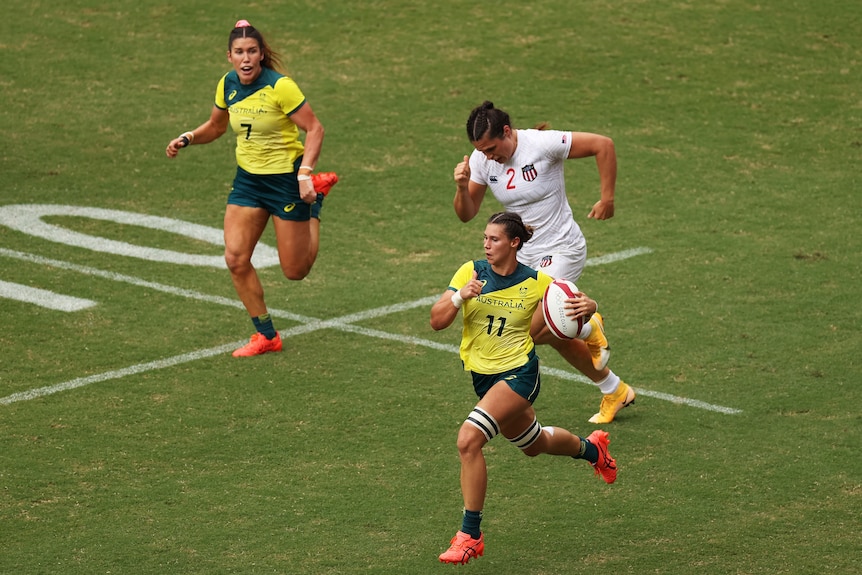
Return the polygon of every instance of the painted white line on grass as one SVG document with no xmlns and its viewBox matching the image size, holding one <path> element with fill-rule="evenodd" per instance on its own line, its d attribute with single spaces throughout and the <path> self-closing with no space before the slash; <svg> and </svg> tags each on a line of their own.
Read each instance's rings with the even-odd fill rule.
<svg viewBox="0 0 862 575">
<path fill-rule="evenodd" d="M 46 290 L 0 280 L 0 297 L 30 304 L 57 311 L 72 312 L 95 306 L 97 302 L 91 300 L 59 294 Z"/>
<path fill-rule="evenodd" d="M 673 395 L 662 392 L 658 392 L 632 386 L 635 390 L 638 396 L 649 397 L 714 412 L 732 415 L 742 414 L 742 410 L 709 403 L 698 400 Z M 543 366 L 541 370 L 543 374 L 554 376 L 563 379 L 594 385 L 592 381 L 580 374 Z"/>
<path fill-rule="evenodd" d="M 585 264 L 587 266 L 602 265 L 628 259 L 640 255 L 648 254 L 653 252 L 652 248 L 640 247 L 609 254 L 602 256 L 593 257 L 588 259 Z"/>
<path fill-rule="evenodd" d="M 65 227 L 45 222 L 43 218 L 53 216 L 67 217 L 72 216 L 100 220 L 164 231 L 180 235 L 216 246 L 224 247 L 222 229 L 159 216 L 93 207 L 50 204 L 14 204 L 0 206 L 0 225 L 37 237 L 71 246 L 75 246 L 99 252 L 155 261 L 197 266 L 208 266 L 227 269 L 223 255 L 207 255 L 191 254 L 137 245 L 73 231 Z M 276 249 L 263 243 L 257 243 L 251 260 L 257 268 L 279 265 L 279 257 Z"/>
<path fill-rule="evenodd" d="M 459 353 L 458 345 L 445 344 L 422 338 L 389 333 L 379 330 L 353 325 L 354 322 L 377 318 L 391 314 L 433 304 L 440 296 L 429 296 L 417 300 L 375 308 L 328 320 L 323 320 L 276 309 L 269 310 L 271 315 L 300 322 L 298 326 L 279 331 L 283 339 L 329 328 L 453 353 Z M 244 344 L 245 340 L 222 345 L 90 376 L 78 378 L 58 384 L 29 390 L 0 398 L 0 406 L 37 398 L 99 382 L 111 380 L 186 363 L 229 352 Z M 0 248 L 0 255 L 77 272 L 197 300 L 243 309 L 241 302 L 217 296 L 213 296 L 111 272 Z M 739 414 L 741 410 L 721 406 L 659 392 L 636 388 L 638 394 L 715 412 L 729 414 Z M 650 248 L 637 248 L 588 260 L 587 265 L 609 263 L 652 252 Z M 542 373 L 549 375 L 593 385 L 589 379 L 581 375 L 553 368 L 542 367 Z"/>
<path fill-rule="evenodd" d="M 0 256 L 3 256 L 28 262 L 80 273 L 86 275 L 128 284 L 191 299 L 237 308 L 244 309 L 242 302 L 238 300 L 219 296 L 213 296 L 194 291 L 158 283 L 135 277 L 90 267 L 3 248 L 0 248 Z M 298 321 L 309 321 L 313 319 L 283 311 L 281 317 Z"/>
</svg>

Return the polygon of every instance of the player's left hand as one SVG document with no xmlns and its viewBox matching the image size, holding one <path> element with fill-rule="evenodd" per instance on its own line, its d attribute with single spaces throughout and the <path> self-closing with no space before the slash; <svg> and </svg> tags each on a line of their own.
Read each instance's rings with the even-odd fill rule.
<svg viewBox="0 0 862 575">
<path fill-rule="evenodd" d="M 299 181 L 299 190 L 302 201 L 309 204 L 313 204 L 317 199 L 317 193 L 314 188 L 313 182 L 311 179 Z"/>
<path fill-rule="evenodd" d="M 587 217 L 592 219 L 603 220 L 612 218 L 614 214 L 614 204 L 613 200 L 600 200 L 595 203 Z"/>
<path fill-rule="evenodd" d="M 580 317 L 588 317 L 597 311 L 597 303 L 582 292 L 576 292 L 572 298 L 568 298 L 564 306 L 566 310 L 566 316 L 567 316 L 573 319 Z"/>
</svg>

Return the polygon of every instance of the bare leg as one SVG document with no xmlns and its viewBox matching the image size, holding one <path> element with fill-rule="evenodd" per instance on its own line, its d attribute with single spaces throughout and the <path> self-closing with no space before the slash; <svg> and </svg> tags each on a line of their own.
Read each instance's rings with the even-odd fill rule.
<svg viewBox="0 0 862 575">
<path fill-rule="evenodd" d="M 229 204 L 226 210 L 224 220 L 225 260 L 237 293 L 252 318 L 259 316 L 267 312 L 262 286 L 257 273 L 251 262 L 252 253 L 265 228 L 270 216 L 265 210 Z"/>
<path fill-rule="evenodd" d="M 485 435 L 471 423 L 465 422 L 460 429 L 458 437 L 458 446 L 461 463 L 461 485 L 465 509 L 477 511 L 483 510 L 487 487 L 487 469 L 482 449 L 487 442 Z M 522 431 L 535 419 L 535 413 L 530 403 L 511 389 L 505 382 L 497 382 L 484 396 L 476 406 L 495 419 L 502 430 L 519 427 L 518 432 Z"/>
<path fill-rule="evenodd" d="M 293 280 L 300 280 L 307 276 L 316 260 L 319 248 L 320 221 L 316 218 L 312 218 L 308 221 L 292 221 L 273 218 L 281 267 L 286 278 Z"/>
<path fill-rule="evenodd" d="M 469 423 L 464 423 L 459 431 L 458 440 L 459 457 L 461 462 L 460 481 L 465 509 L 479 511 L 483 509 L 487 488 L 487 470 L 482 448 L 487 441 L 481 431 Z"/>
</svg>

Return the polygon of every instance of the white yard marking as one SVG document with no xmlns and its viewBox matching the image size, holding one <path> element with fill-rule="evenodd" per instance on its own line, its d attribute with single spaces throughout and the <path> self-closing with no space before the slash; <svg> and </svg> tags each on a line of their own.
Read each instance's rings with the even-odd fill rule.
<svg viewBox="0 0 862 575">
<path fill-rule="evenodd" d="M 62 226 L 44 222 L 43 217 L 80 217 L 148 228 L 181 235 L 224 248 L 223 230 L 176 219 L 124 211 L 82 206 L 47 204 L 14 204 L 0 206 L 0 225 L 43 239 L 105 253 L 138 258 L 152 261 L 169 262 L 184 265 L 226 268 L 223 255 L 208 255 L 190 254 L 137 245 L 73 231 Z M 263 243 L 257 243 L 252 259 L 254 265 L 259 268 L 278 265 L 279 261 L 277 250 Z"/>
<path fill-rule="evenodd" d="M 97 302 L 90 300 L 59 294 L 46 290 L 0 280 L 0 297 L 30 304 L 57 311 L 72 312 L 95 306 Z"/>
<path fill-rule="evenodd" d="M 433 304 L 440 297 L 436 295 L 407 302 L 367 310 L 327 320 L 304 316 L 277 309 L 270 309 L 271 316 L 301 322 L 298 326 L 279 331 L 283 339 L 312 332 L 321 329 L 337 329 L 366 336 L 426 347 L 457 354 L 459 346 L 441 343 L 418 337 L 400 335 L 354 325 L 358 322 Z M 54 385 L 37 388 L 0 398 L 0 405 L 29 400 L 92 384 L 182 364 L 230 352 L 246 342 L 246 339 L 211 348 L 199 350 L 100 374 L 78 378 Z M 198 300 L 243 309 L 242 303 L 238 301 L 148 281 L 143 279 L 0 248 L 0 256 L 8 257 L 55 267 Z M 710 411 L 727 414 L 739 414 L 741 410 L 659 392 L 636 388 L 637 393 L 642 396 L 651 397 Z M 647 248 L 638 248 L 588 260 L 587 265 L 597 265 L 612 262 L 652 252 Z M 542 367 L 543 374 L 569 380 L 592 384 L 589 379 L 581 375 L 553 368 Z"/>
</svg>

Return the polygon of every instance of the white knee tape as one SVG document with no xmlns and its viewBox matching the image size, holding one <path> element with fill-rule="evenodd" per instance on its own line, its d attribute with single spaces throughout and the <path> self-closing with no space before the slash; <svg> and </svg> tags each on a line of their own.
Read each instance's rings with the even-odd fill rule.
<svg viewBox="0 0 862 575">
<path fill-rule="evenodd" d="M 471 424 L 480 430 L 485 436 L 488 441 L 489 441 L 499 433 L 499 426 L 496 420 L 489 414 L 480 408 L 476 406 L 468 417 L 467 416 L 466 422 Z"/>
<path fill-rule="evenodd" d="M 542 432 L 542 427 L 535 418 L 529 427 L 516 437 L 508 439 L 510 442 L 522 450 L 531 446 L 540 436 Z"/>
</svg>

